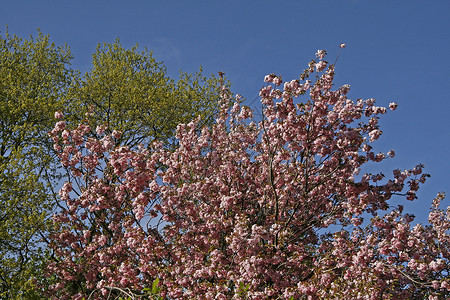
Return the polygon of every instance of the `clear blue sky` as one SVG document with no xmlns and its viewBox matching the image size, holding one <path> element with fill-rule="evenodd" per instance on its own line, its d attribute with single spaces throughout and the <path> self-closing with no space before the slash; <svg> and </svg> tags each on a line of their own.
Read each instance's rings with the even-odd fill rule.
<svg viewBox="0 0 450 300">
<path fill-rule="evenodd" d="M 414 210 L 420 221 L 425 221 L 431 199 L 440 191 L 448 191 L 449 197 L 443 204 L 448 207 L 450 200 L 450 160 L 448 156 L 450 148 L 450 0 L 388 0 L 381 0 L 239 1 L 230 0 L 214 1 L 181 0 L 177 1 L 98 1 L 0 1 L 0 29 L 3 34 L 8 24 L 10 32 L 25 38 L 35 33 L 38 27 L 57 44 L 67 43 L 75 56 L 72 66 L 86 72 L 89 68 L 91 55 L 98 43 L 113 42 L 117 36 L 126 48 L 137 44 L 154 51 L 155 58 L 164 61 L 172 77 L 180 70 L 194 73 L 201 64 L 207 73 L 225 72 L 233 84 L 233 91 L 252 101 L 262 86 L 264 74 L 274 73 L 282 75 L 285 80 L 297 78 L 318 48 L 329 52 L 328 59 L 333 62 L 341 42 L 347 43 L 337 65 L 337 84 L 351 84 L 350 99 L 375 98 L 380 106 L 396 100 L 400 105 L 397 111 L 387 114 L 382 122 L 384 135 L 376 145 L 378 151 L 396 150 L 397 157 L 383 164 L 382 169 L 409 168 L 423 162 L 431 178 L 420 191 L 419 199 L 406 208 Z"/>
</svg>

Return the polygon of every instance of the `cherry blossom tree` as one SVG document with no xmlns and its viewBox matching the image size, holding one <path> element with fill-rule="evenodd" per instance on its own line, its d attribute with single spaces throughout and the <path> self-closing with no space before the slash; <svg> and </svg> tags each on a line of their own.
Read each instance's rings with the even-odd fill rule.
<svg viewBox="0 0 450 300">
<path fill-rule="evenodd" d="M 48 273 L 55 283 L 47 290 L 52 297 L 104 298 L 125 289 L 138 296 L 156 281 L 162 296 L 169 299 L 336 299 L 405 299 L 418 298 L 443 299 L 450 295 L 449 265 L 450 249 L 450 208 L 439 208 L 444 197 L 441 193 L 433 200 L 428 225 L 414 224 L 414 216 L 391 204 L 393 196 L 413 201 L 420 184 L 424 183 L 429 175 L 422 172 L 422 164 L 407 170 L 393 170 L 392 177 L 379 173 L 362 173 L 364 165 L 378 163 L 395 156 L 394 151 L 375 153 L 371 145 L 382 135 L 378 120 L 389 109 L 377 106 L 374 99 L 352 101 L 347 97 L 349 86 L 333 87 L 335 67 L 324 59 L 327 52 L 320 50 L 299 79 L 285 82 L 274 73 L 265 77 L 266 86 L 260 90 L 264 119 L 258 123 L 252 122 L 252 111 L 223 87 L 219 113 L 213 126 L 200 128 L 197 121 L 178 125 L 176 150 L 168 150 L 156 142 L 150 147 L 126 147 L 119 144 L 120 132 L 107 133 L 87 118 L 76 128 L 69 130 L 61 119 L 50 133 L 67 173 L 67 181 L 60 191 L 63 208 L 54 218 L 53 244 L 54 260 L 48 267 Z M 394 111 L 398 104 L 391 103 L 388 107 Z"/>
</svg>

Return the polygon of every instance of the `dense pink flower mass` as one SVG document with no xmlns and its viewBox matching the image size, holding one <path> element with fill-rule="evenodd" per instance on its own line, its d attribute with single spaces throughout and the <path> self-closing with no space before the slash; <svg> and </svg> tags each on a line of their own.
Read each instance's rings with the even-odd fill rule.
<svg viewBox="0 0 450 300">
<path fill-rule="evenodd" d="M 391 197 L 402 197 L 413 201 L 419 186 L 429 175 L 422 173 L 422 164 L 407 170 L 394 170 L 392 175 L 360 173 L 364 164 L 379 162 L 394 156 L 394 152 L 374 153 L 371 144 L 381 136 L 378 120 L 387 108 L 375 106 L 374 99 L 353 101 L 347 98 L 349 85 L 333 89 L 334 66 L 323 61 L 326 51 L 318 50 L 317 57 L 299 79 L 282 83 L 281 76 L 269 75 L 264 78 L 268 85 L 259 90 L 265 116 L 259 124 L 252 121 L 252 111 L 237 100 L 224 87 L 220 100 L 221 110 L 213 127 L 199 128 L 198 121 L 179 125 L 176 136 L 178 144 L 175 150 L 169 151 L 157 143 L 149 146 L 128 147 L 119 144 L 120 132 L 111 132 L 87 120 L 71 131 L 59 121 L 51 133 L 63 165 L 68 171 L 68 181 L 60 191 L 62 210 L 54 217 L 55 229 L 52 237 L 55 262 L 49 265 L 48 271 L 55 281 L 49 292 L 54 298 L 103 298 L 115 287 L 138 292 L 158 278 L 162 296 L 172 299 L 301 299 L 411 299 L 449 296 L 450 212 L 439 207 L 444 195 L 438 195 L 433 202 L 427 225 L 413 225 L 414 216 L 390 204 Z M 307 79 L 312 72 L 317 74 L 315 83 Z M 389 108 L 396 109 L 397 103 L 391 103 Z"/>
</svg>

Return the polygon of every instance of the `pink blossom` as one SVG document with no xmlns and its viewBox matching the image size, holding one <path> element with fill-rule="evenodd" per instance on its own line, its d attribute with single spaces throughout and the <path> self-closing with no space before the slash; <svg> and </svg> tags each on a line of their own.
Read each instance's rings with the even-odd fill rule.
<svg viewBox="0 0 450 300">
<path fill-rule="evenodd" d="M 122 135 L 123 134 L 119 131 L 115 130 L 114 129 L 111 135 L 113 137 L 117 139 L 120 139 Z"/>
<path fill-rule="evenodd" d="M 67 124 L 63 121 L 58 121 L 55 126 L 54 131 L 55 129 L 58 133 L 59 132 L 65 129 L 66 125 Z"/>
<path fill-rule="evenodd" d="M 103 135 L 104 131 L 105 133 L 106 127 L 107 126 L 102 125 L 101 126 L 97 126 L 96 129 L 96 133 L 99 135 Z"/>
<path fill-rule="evenodd" d="M 377 130 L 371 130 L 373 131 L 369 132 L 370 141 L 373 141 L 377 139 L 381 136 L 382 132 L 380 130 L 376 129 Z"/>
<path fill-rule="evenodd" d="M 316 55 L 316 57 L 322 60 L 325 56 L 327 53 L 325 50 L 317 50 Z"/>
<path fill-rule="evenodd" d="M 324 61 L 321 61 L 315 64 L 315 66 L 317 71 L 321 71 L 324 70 L 327 65 L 328 64 Z"/>
<path fill-rule="evenodd" d="M 428 224 L 412 226 L 413 216 L 403 212 L 397 201 L 414 200 L 418 189 L 428 176 L 421 165 L 405 170 L 394 170 L 389 177 L 375 168 L 387 155 L 374 152 L 372 143 L 382 135 L 380 119 L 387 109 L 375 106 L 375 99 L 353 101 L 347 97 L 349 85 L 334 89 L 333 79 L 334 69 L 330 67 L 314 81 L 290 80 L 281 88 L 282 78 L 273 74 L 265 76 L 266 86 L 259 91 L 264 107 L 262 121 L 256 123 L 249 108 L 234 101 L 227 86 L 221 88 L 220 110 L 213 125 L 199 129 L 199 120 L 177 126 L 177 142 L 170 150 L 159 142 L 149 145 L 126 145 L 119 130 L 105 136 L 100 124 L 95 133 L 89 130 L 96 120 L 87 119 L 74 130 L 68 130 L 60 120 L 50 134 L 71 182 L 65 183 L 59 192 L 61 209 L 54 215 L 50 246 L 58 260 L 49 263 L 47 272 L 54 282 L 47 293 L 53 297 L 104 299 L 109 286 L 126 290 L 143 290 L 158 278 L 162 296 L 169 299 L 234 298 L 264 299 L 270 297 L 325 299 L 377 299 L 381 297 L 396 299 L 421 298 L 449 290 L 447 271 L 450 267 L 448 246 L 450 222 L 445 209 L 438 208 L 445 196 L 440 195 L 433 201 Z M 317 56 L 322 60 L 326 52 L 318 50 Z M 321 71 L 326 62 L 321 61 L 316 64 Z M 314 61 L 302 75 L 314 68 Z M 394 151 L 388 151 L 387 156 L 394 157 Z M 83 289 L 76 289 L 81 280 Z"/>
<path fill-rule="evenodd" d="M 391 102 L 389 105 L 389 107 L 391 110 L 395 110 L 398 106 L 399 105 L 395 102 Z"/>
<path fill-rule="evenodd" d="M 269 83 L 273 82 L 274 76 L 273 74 L 269 75 L 266 75 L 264 78 L 264 82 L 268 82 Z"/>
<path fill-rule="evenodd" d="M 61 135 L 62 138 L 66 140 L 67 139 L 69 138 L 70 134 L 68 130 L 63 130 L 62 134 Z"/>
<path fill-rule="evenodd" d="M 350 91 L 350 85 L 348 84 L 346 84 L 342 86 L 341 85 L 340 92 L 345 95 Z"/>
<path fill-rule="evenodd" d="M 62 119 L 63 118 L 63 114 L 61 112 L 57 111 L 56 111 L 54 115 L 55 118 L 58 119 Z"/>
<path fill-rule="evenodd" d="M 273 78 L 273 83 L 278 86 L 280 86 L 283 81 L 282 80 L 280 76 L 275 76 L 274 80 Z"/>
</svg>

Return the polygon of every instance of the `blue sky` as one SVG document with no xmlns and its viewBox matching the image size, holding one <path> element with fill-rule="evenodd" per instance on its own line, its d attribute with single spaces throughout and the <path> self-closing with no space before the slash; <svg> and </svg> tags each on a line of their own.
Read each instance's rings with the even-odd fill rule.
<svg viewBox="0 0 450 300">
<path fill-rule="evenodd" d="M 376 145 L 376 150 L 386 152 L 393 148 L 397 154 L 396 158 L 383 163 L 380 170 L 399 169 L 406 169 L 423 162 L 432 177 L 419 192 L 419 199 L 405 207 L 417 214 L 419 221 L 425 221 L 431 200 L 440 191 L 450 192 L 450 160 L 448 156 L 450 148 L 450 82 L 450 0 L 376 1 L 372 0 L 248 1 L 223 0 L 219 1 L 137 1 L 10 1 L 0 0 L 0 30 L 3 34 L 8 24 L 9 32 L 24 37 L 35 34 L 38 27 L 57 44 L 68 43 L 75 57 L 73 67 L 85 71 L 89 70 L 91 55 L 98 43 L 112 42 L 119 36 L 123 46 L 130 47 L 136 44 L 154 51 L 155 58 L 164 62 L 170 75 L 176 76 L 179 70 L 193 72 L 201 65 L 207 74 L 224 71 L 233 84 L 233 91 L 242 94 L 253 107 L 258 104 L 252 102 L 263 85 L 263 75 L 274 73 L 281 75 L 285 80 L 296 79 L 318 49 L 327 49 L 329 61 L 334 61 L 340 42 L 348 43 L 338 61 L 336 83 L 352 85 L 349 98 L 375 98 L 380 106 L 396 100 L 400 108 L 385 116 L 381 123 L 384 134 Z M 447 198 L 443 205 L 448 206 L 450 202 Z"/>
</svg>

